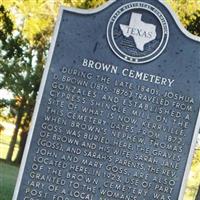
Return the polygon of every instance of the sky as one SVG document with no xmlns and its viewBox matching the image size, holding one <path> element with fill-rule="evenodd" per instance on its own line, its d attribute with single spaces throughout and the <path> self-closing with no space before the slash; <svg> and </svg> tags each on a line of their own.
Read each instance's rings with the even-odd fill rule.
<svg viewBox="0 0 200 200">
<path fill-rule="evenodd" d="M 11 99 L 12 97 L 12 93 L 5 89 L 0 89 L 0 99 Z"/>
</svg>

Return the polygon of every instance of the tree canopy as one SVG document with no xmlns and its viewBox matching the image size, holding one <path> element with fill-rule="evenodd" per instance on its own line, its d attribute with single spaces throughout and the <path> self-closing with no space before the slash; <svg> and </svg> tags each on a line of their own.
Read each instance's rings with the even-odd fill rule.
<svg viewBox="0 0 200 200">
<path fill-rule="evenodd" d="M 198 0 L 167 0 L 167 1 L 175 11 L 179 17 L 184 26 L 192 33 L 196 35 L 200 36 L 200 1 Z"/>
<path fill-rule="evenodd" d="M 104 3 L 107 0 L 57 0 L 53 1 L 37 0 L 28 0 L 24 1 L 14 0 L 2 0 L 2 4 L 10 13 L 11 19 L 13 20 L 15 28 L 21 29 L 23 35 L 32 45 L 36 44 L 38 34 L 40 35 L 40 39 L 45 41 L 49 41 L 50 36 L 51 36 L 57 15 L 59 7 L 62 5 L 69 7 L 88 8 L 96 7 Z M 167 3 L 169 3 L 178 15 L 181 21 L 187 29 L 193 33 L 200 36 L 200 1 L 198 0 L 166 0 Z"/>
</svg>

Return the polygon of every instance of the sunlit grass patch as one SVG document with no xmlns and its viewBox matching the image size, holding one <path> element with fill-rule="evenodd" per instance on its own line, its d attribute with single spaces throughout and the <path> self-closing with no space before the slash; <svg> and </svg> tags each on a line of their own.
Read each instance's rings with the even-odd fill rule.
<svg viewBox="0 0 200 200">
<path fill-rule="evenodd" d="M 7 154 L 9 147 L 13 131 L 14 131 L 14 124 L 3 121 L 1 121 L 1 123 L 4 127 L 4 129 L 0 134 L 0 159 L 6 159 Z M 17 145 L 16 143 L 15 148 L 13 154 L 12 160 L 14 161 L 17 155 L 17 153 L 19 148 L 18 144 L 19 146 L 19 139 L 20 139 L 18 135 L 17 141 Z"/>
</svg>

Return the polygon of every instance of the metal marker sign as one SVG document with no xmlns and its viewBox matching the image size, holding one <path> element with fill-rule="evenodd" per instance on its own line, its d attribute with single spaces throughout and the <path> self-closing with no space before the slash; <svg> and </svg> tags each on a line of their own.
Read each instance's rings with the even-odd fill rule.
<svg viewBox="0 0 200 200">
<path fill-rule="evenodd" d="M 199 128 L 199 122 L 198 117 L 200 101 L 199 89 L 200 83 L 200 39 L 187 32 L 182 26 L 168 5 L 158 0 L 120 0 L 110 1 L 97 9 L 85 10 L 61 7 L 42 82 L 22 163 L 14 195 L 13 200 L 152 200 L 182 200 L 186 181 L 192 158 Z"/>
</svg>

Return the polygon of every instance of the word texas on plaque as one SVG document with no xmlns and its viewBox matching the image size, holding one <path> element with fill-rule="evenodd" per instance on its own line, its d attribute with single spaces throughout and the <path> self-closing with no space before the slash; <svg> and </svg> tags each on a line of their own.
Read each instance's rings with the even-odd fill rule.
<svg viewBox="0 0 200 200">
<path fill-rule="evenodd" d="M 109 1 L 99 8 L 88 10 L 65 8 L 61 8 L 41 86 L 23 159 L 14 195 L 12 200 L 182 200 L 186 181 L 199 128 L 198 117 L 200 101 L 199 89 L 200 85 L 200 39 L 188 33 L 179 22 L 168 5 L 158 0 L 118 0 Z"/>
</svg>

